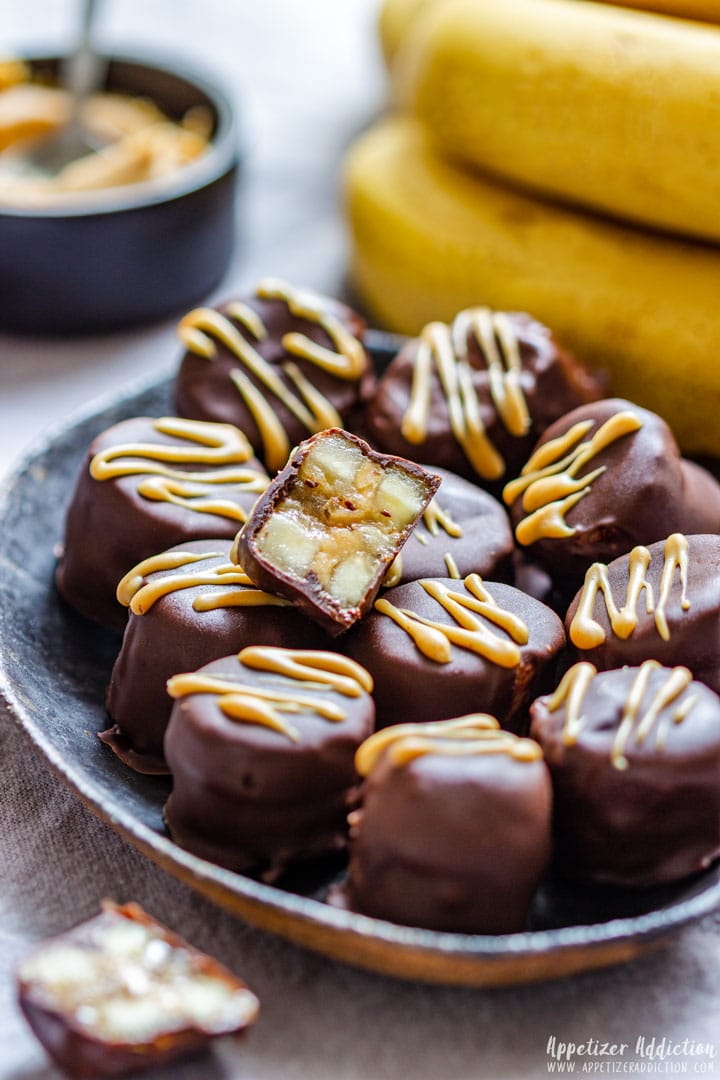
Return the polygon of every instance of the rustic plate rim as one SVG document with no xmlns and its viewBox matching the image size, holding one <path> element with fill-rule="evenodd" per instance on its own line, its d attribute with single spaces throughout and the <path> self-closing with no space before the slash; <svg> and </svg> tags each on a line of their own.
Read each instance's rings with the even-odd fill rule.
<svg viewBox="0 0 720 1080">
<path fill-rule="evenodd" d="M 206 881 L 242 899 L 297 922 L 397 948 L 459 960 L 495 961 L 556 956 L 581 948 L 594 951 L 630 942 L 647 945 L 713 912 L 720 904 L 720 877 L 692 894 L 638 915 L 617 917 L 608 921 L 497 935 L 465 934 L 406 927 L 339 908 L 313 898 L 296 894 L 219 867 L 180 848 L 171 840 L 146 825 L 113 798 L 109 800 L 90 775 L 73 759 L 68 760 L 56 747 L 44 741 L 43 729 L 15 691 L 6 666 L 3 643 L 0 639 L 0 695 L 13 719 L 19 724 L 62 781 L 98 818 L 171 874 L 175 865 L 183 868 L 182 880 L 195 888 L 194 881 Z M 64 420 L 36 438 L 18 458 L 0 484 L 0 531 L 13 495 L 37 461 L 74 428 L 146 393 L 164 387 L 171 377 L 167 372 L 131 381 L 118 390 L 103 393 L 72 412 Z M 382 352 L 384 340 L 397 348 L 397 336 L 374 333 L 375 347 Z M 277 930 L 292 941 L 294 935 Z M 325 951 L 310 944 L 315 951 Z"/>
</svg>

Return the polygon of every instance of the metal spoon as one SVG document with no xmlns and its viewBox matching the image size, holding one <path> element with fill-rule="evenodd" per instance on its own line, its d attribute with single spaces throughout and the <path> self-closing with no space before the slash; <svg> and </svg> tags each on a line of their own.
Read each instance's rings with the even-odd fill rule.
<svg viewBox="0 0 720 1080">
<path fill-rule="evenodd" d="M 60 69 L 60 83 L 67 91 L 70 97 L 70 115 L 68 123 L 55 133 L 27 157 L 28 164 L 33 168 L 54 176 L 73 161 L 98 149 L 98 145 L 84 126 L 82 120 L 82 113 L 86 100 L 104 84 L 107 68 L 107 60 L 95 52 L 91 39 L 92 29 L 101 0 L 82 0 L 82 20 L 79 40 L 75 50 L 62 61 Z"/>
</svg>

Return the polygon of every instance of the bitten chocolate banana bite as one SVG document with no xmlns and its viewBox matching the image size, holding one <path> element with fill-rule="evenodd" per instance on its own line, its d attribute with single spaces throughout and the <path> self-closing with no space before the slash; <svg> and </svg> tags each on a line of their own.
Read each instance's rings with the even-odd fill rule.
<svg viewBox="0 0 720 1080">
<path fill-rule="evenodd" d="M 241 1033 L 256 1021 L 260 1002 L 244 983 L 214 959 L 196 949 L 130 902 L 121 906 L 105 900 L 101 914 L 42 945 L 19 965 L 17 977 L 18 1002 L 35 1035 L 58 1065 L 74 1077 L 120 1076 L 156 1067 L 202 1050 L 217 1036 Z"/>
<path fill-rule="evenodd" d="M 298 447 L 286 465 L 263 493 L 236 539 L 232 556 L 259 587 L 287 598 L 334 636 L 347 630 L 369 610 L 388 569 L 441 484 L 440 479 L 412 462 L 375 452 L 363 440 L 340 429 L 332 429 L 313 436 Z"/>
<path fill-rule="evenodd" d="M 345 900 L 351 907 L 366 914 L 407 925 L 465 933 L 508 933 L 525 929 L 532 897 L 550 861 L 551 783 L 538 743 L 501 730 L 493 717 L 480 714 L 429 724 L 401 724 L 372 735 L 357 752 L 356 766 L 364 781 L 361 809 L 351 815 L 351 855 Z"/>
</svg>

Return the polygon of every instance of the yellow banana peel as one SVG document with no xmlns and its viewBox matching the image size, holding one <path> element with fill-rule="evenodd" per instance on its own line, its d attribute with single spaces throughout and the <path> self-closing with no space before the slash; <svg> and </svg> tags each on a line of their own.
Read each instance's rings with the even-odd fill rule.
<svg viewBox="0 0 720 1080">
<path fill-rule="evenodd" d="M 644 10 L 692 20 L 705 21 L 716 24 L 720 22 L 720 5 L 717 0 L 603 0 L 603 2 L 620 6 Z M 393 0 L 388 0 L 388 4 L 392 4 Z"/>
<path fill-rule="evenodd" d="M 381 45 L 386 64 L 390 66 L 395 55 L 417 19 L 432 6 L 439 6 L 448 0 L 384 0 L 381 6 L 378 20 Z M 716 24 L 720 23 L 720 0 L 601 0 L 601 2 L 617 6 L 647 11 L 692 20 Z"/>
<path fill-rule="evenodd" d="M 416 18 L 393 64 L 395 98 L 425 122 L 446 153 L 529 189 L 642 224 L 705 239 L 720 240 L 720 28 L 599 3 L 560 0 L 444 0 Z"/>
<path fill-rule="evenodd" d="M 380 9 L 378 26 L 382 51 L 387 65 L 389 66 L 414 22 L 424 11 L 443 0 L 385 0 Z"/>
<path fill-rule="evenodd" d="M 428 134 L 418 122 L 402 117 L 387 120 L 363 136 L 353 147 L 346 164 L 346 196 L 353 243 L 351 274 L 358 293 L 381 326 L 411 334 L 433 319 L 449 320 L 459 309 L 476 304 L 530 312 L 549 325 L 586 363 L 610 371 L 613 391 L 661 414 L 670 423 L 686 453 L 720 453 L 720 248 L 653 234 L 523 195 L 447 162 L 435 152 Z"/>
</svg>

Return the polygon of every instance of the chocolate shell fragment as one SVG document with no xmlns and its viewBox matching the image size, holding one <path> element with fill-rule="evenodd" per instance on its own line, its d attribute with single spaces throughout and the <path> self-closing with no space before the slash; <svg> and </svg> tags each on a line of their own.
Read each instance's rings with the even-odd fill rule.
<svg viewBox="0 0 720 1080">
<path fill-rule="evenodd" d="M 245 984 L 210 956 L 198 951 L 132 903 L 120 906 L 105 900 L 101 914 L 41 946 L 18 966 L 17 979 L 19 1005 L 35 1034 L 56 1063 L 74 1077 L 120 1076 L 152 1068 L 205 1049 L 216 1036 L 239 1034 L 255 1022 L 259 1008 L 258 1000 Z"/>
<path fill-rule="evenodd" d="M 340 429 L 329 429 L 303 442 L 260 498 L 238 536 L 232 556 L 259 587 L 285 597 L 334 636 L 340 634 L 360 619 L 369 609 L 390 566 L 439 487 L 440 479 L 416 464 L 373 451 L 363 440 Z"/>
<path fill-rule="evenodd" d="M 373 735 L 360 749 L 355 759 L 359 773 L 366 778 L 361 809 L 351 815 L 351 855 L 346 895 L 349 906 L 363 913 L 401 924 L 467 933 L 509 933 L 525 929 L 532 897 L 549 864 L 551 841 L 551 784 L 538 744 L 499 729 L 495 719 L 485 715 L 471 715 L 439 723 L 398 725 Z"/>
<path fill-rule="evenodd" d="M 600 672 L 589 662 L 578 663 L 567 672 L 554 694 L 539 699 L 532 707 L 531 734 L 541 745 L 553 779 L 557 871 L 578 881 L 633 887 L 659 886 L 705 869 L 720 853 L 720 698 L 682 666 L 669 668 L 649 659 L 640 666 Z"/>
<path fill-rule="evenodd" d="M 265 880 L 273 880 L 289 863 L 342 850 L 347 842 L 346 813 L 356 792 L 355 751 L 373 729 L 372 679 L 361 666 L 335 652 L 248 647 L 235 656 L 223 658 L 194 672 L 173 677 L 168 689 L 175 702 L 165 742 L 167 760 L 173 775 L 173 791 L 165 807 L 165 819 L 174 841 L 204 858 L 235 870 L 261 874 Z"/>
</svg>

